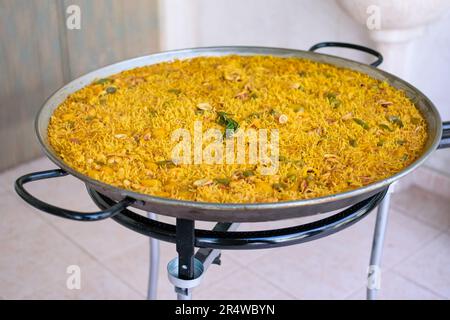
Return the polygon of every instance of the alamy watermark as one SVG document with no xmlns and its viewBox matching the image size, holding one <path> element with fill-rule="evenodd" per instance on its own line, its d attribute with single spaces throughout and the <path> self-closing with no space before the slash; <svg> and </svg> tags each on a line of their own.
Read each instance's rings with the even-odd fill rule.
<svg viewBox="0 0 450 320">
<path fill-rule="evenodd" d="M 69 274 L 66 281 L 66 285 L 67 289 L 72 290 L 80 290 L 81 288 L 81 268 L 77 265 L 69 265 L 66 270 L 66 273 Z"/>
<path fill-rule="evenodd" d="M 225 133 L 221 130 L 213 128 L 203 132 L 202 121 L 194 121 L 193 138 L 189 130 L 182 128 L 172 131 L 171 141 L 177 143 L 172 150 L 171 159 L 174 164 L 249 164 L 260 165 L 260 175 L 271 175 L 276 174 L 279 168 L 279 133 L 277 129 L 251 129 L 242 130 L 225 129 Z"/>
<path fill-rule="evenodd" d="M 369 30 L 380 30 L 381 28 L 381 9 L 379 6 L 375 5 L 369 5 L 366 10 L 366 12 L 368 15 L 368 17 L 366 21 L 366 25 Z"/>
<path fill-rule="evenodd" d="M 368 277 L 367 288 L 371 290 L 379 290 L 381 285 L 381 270 L 379 266 L 375 265 L 370 265 L 368 268 Z"/>
<path fill-rule="evenodd" d="M 81 28 L 81 8 L 77 5 L 69 5 L 66 9 L 66 16 L 67 14 L 66 21 L 66 26 L 68 30 L 80 30 Z"/>
</svg>

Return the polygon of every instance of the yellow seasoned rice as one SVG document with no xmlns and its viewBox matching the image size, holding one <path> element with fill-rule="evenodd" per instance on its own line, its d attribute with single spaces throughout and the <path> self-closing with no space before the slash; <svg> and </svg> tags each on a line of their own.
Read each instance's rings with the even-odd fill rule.
<svg viewBox="0 0 450 320">
<path fill-rule="evenodd" d="M 358 72 L 297 58 L 281 58 L 269 56 L 227 56 L 223 57 L 206 57 L 162 63 L 129 70 L 95 82 L 69 96 L 53 113 L 48 129 L 49 142 L 61 159 L 77 171 L 108 184 L 150 195 L 195 201 L 233 203 L 271 202 L 319 197 L 358 188 L 397 173 L 416 159 L 422 152 L 427 136 L 425 119 L 403 92 Z M 193 134 L 194 121 L 202 121 L 203 131 L 213 128 L 224 130 L 224 123 L 218 122 L 220 112 L 226 112 L 227 116 L 239 124 L 239 129 L 279 129 L 280 170 L 274 175 L 261 175 L 261 164 L 174 164 L 170 161 L 173 147 L 179 142 L 170 140 L 174 129 L 185 128 Z"/>
</svg>

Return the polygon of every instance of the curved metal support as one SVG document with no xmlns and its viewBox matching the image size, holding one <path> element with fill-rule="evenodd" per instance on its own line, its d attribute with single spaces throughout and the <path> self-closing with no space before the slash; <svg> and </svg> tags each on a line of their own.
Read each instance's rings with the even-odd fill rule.
<svg viewBox="0 0 450 320">
<path fill-rule="evenodd" d="M 148 285 L 147 300 L 156 300 L 157 298 L 158 277 L 159 275 L 160 253 L 159 240 L 154 238 L 150 238 L 150 253 L 149 251 L 150 257 L 149 276 Z M 156 221 L 157 217 L 155 213 L 149 212 L 147 214 L 148 218 Z"/>
<path fill-rule="evenodd" d="M 438 149 L 449 148 L 450 148 L 450 121 L 446 121 L 442 123 L 442 126 L 443 128 L 441 140 L 439 144 Z"/>
<path fill-rule="evenodd" d="M 241 250 L 246 249 L 260 249 L 287 246 L 299 243 L 306 242 L 332 234 L 349 226 L 360 220 L 375 208 L 385 196 L 387 189 L 350 207 L 335 215 L 310 223 L 302 225 L 280 229 L 260 231 L 239 231 L 231 232 L 227 231 L 201 230 L 195 230 L 195 246 L 200 248 L 229 249 Z M 120 213 L 113 217 L 115 221 L 141 234 L 174 243 L 176 242 L 176 226 L 152 220 L 126 209 Z M 89 193 L 96 204 L 101 208 L 108 206 L 114 203 L 112 200 L 89 188 Z"/>
<path fill-rule="evenodd" d="M 323 42 L 316 44 L 308 50 L 313 52 L 318 49 L 328 47 L 337 47 L 354 49 L 360 51 L 368 53 L 373 55 L 378 59 L 369 65 L 376 67 L 380 65 L 383 61 L 383 56 L 377 51 L 373 49 L 363 46 L 349 43 L 335 42 Z"/>
<path fill-rule="evenodd" d="M 29 193 L 24 187 L 25 184 L 36 181 L 66 176 L 68 173 L 60 168 L 51 170 L 36 172 L 24 175 L 17 179 L 15 183 L 15 190 L 22 199 L 32 206 L 40 210 L 51 214 L 57 216 L 68 219 L 82 221 L 97 221 L 112 217 L 120 212 L 136 201 L 130 198 L 125 198 L 119 202 L 115 203 L 115 202 L 110 206 L 104 206 L 102 211 L 89 213 L 86 213 L 74 211 L 57 207 L 38 199 Z"/>
</svg>

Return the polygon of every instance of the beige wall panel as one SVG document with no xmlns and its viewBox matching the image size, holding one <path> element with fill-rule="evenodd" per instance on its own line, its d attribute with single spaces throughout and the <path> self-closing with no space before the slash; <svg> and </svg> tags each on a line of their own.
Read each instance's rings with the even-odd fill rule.
<svg viewBox="0 0 450 320">
<path fill-rule="evenodd" d="M 0 0 L 0 171 L 36 157 L 42 154 L 36 140 L 33 123 L 36 112 L 50 94 L 65 83 L 82 74 L 108 64 L 128 58 L 158 51 L 158 9 L 156 0 L 59 0 Z M 66 7 L 73 4 L 79 5 L 81 10 L 81 30 L 69 30 L 65 27 Z"/>
<path fill-rule="evenodd" d="M 60 58 L 61 52 L 58 39 L 57 14 L 55 2 L 51 0 L 30 1 L 24 0 L 0 0 L 0 170 L 14 165 L 37 156 L 40 152 L 34 132 L 33 120 L 38 109 L 46 97 L 63 84 Z"/>
</svg>

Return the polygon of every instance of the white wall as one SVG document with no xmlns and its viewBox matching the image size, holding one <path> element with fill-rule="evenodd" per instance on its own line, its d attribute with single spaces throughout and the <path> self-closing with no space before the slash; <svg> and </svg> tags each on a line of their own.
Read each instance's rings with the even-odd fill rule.
<svg viewBox="0 0 450 320">
<path fill-rule="evenodd" d="M 269 46 L 306 49 L 315 43 L 328 40 L 352 42 L 374 47 L 369 38 L 365 26 L 359 25 L 350 18 L 331 0 L 161 0 L 161 13 L 163 22 L 162 49 L 169 49 L 185 47 L 223 45 L 246 45 Z M 450 83 L 450 14 L 428 28 L 425 35 L 414 43 L 414 47 L 408 80 L 420 89 L 436 104 L 444 119 L 450 120 L 450 93 L 448 87 Z M 342 50 L 337 53 L 368 62 L 368 57 Z"/>
<path fill-rule="evenodd" d="M 245 45 L 268 46 L 306 49 L 315 43 L 327 40 L 349 42 L 375 47 L 370 40 L 365 26 L 359 25 L 346 15 L 333 0 L 160 0 L 160 18 L 162 30 L 161 39 L 161 49 L 169 49 L 202 46 L 227 45 Z M 414 50 L 412 54 L 407 80 L 427 95 L 438 108 L 444 120 L 450 120 L 450 14 L 446 16 L 428 28 L 425 34 L 413 44 Z M 427 166 L 450 175 L 450 150 L 436 152 L 430 159 Z M 335 53 L 368 62 L 371 58 L 346 50 L 334 51 Z"/>
<path fill-rule="evenodd" d="M 448 14 L 428 28 L 425 35 L 417 40 L 414 44 L 414 53 L 412 57 L 412 64 L 409 71 L 411 76 L 408 80 L 427 95 L 434 103 L 441 113 L 443 120 L 450 120 L 450 14 Z"/>
</svg>

